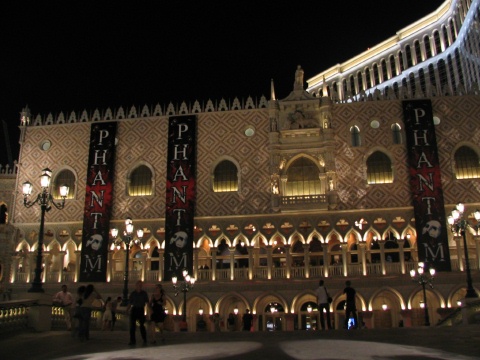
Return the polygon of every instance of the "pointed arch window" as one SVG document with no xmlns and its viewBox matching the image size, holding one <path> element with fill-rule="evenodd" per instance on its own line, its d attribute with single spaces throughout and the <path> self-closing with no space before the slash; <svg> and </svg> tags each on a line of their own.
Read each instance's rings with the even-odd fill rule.
<svg viewBox="0 0 480 360">
<path fill-rule="evenodd" d="M 350 128 L 351 138 L 351 144 L 353 147 L 357 147 L 361 146 L 361 143 L 360 130 L 358 126 L 355 125 Z"/>
<path fill-rule="evenodd" d="M 140 165 L 135 169 L 131 173 L 129 181 L 128 194 L 130 196 L 148 196 L 153 194 L 153 177 L 152 172 L 148 166 L 144 165 Z"/>
<path fill-rule="evenodd" d="M 306 158 L 302 157 L 294 161 L 288 168 L 287 173 L 286 196 L 299 196 L 321 194 L 321 183 L 319 177 L 319 170 L 316 164 Z"/>
<path fill-rule="evenodd" d="M 397 123 L 396 123 L 391 126 L 391 127 L 393 139 L 393 143 L 396 144 L 402 144 L 403 142 L 401 130 L 401 126 Z"/>
<path fill-rule="evenodd" d="M 238 170 L 235 164 L 228 160 L 223 160 L 216 166 L 214 171 L 213 190 L 215 192 L 231 192 L 238 191 Z"/>
<path fill-rule="evenodd" d="M 54 199 L 61 199 L 60 186 L 67 185 L 69 188 L 69 192 L 66 199 L 74 199 L 75 197 L 76 190 L 75 186 L 76 182 L 75 174 L 70 170 L 66 169 L 61 171 L 56 175 L 53 186 L 52 190 L 52 194 Z"/>
<path fill-rule="evenodd" d="M 480 178 L 480 163 L 478 154 L 474 150 L 467 146 L 461 146 L 455 153 L 454 157 L 455 165 L 455 173 L 457 179 L 465 179 Z"/>
<path fill-rule="evenodd" d="M 380 151 L 376 151 L 368 157 L 366 164 L 367 166 L 367 180 L 368 184 L 376 184 L 393 183 L 393 174 L 391 161 L 389 157 L 384 153 Z"/>
</svg>

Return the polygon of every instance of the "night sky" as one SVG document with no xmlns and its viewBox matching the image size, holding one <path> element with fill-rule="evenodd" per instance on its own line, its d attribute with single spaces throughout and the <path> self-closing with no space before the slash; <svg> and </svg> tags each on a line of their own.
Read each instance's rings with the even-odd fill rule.
<svg viewBox="0 0 480 360">
<path fill-rule="evenodd" d="M 269 96 L 270 80 L 274 80 L 277 99 L 286 97 L 293 88 L 295 68 L 300 64 L 305 72 L 305 80 L 334 65 L 342 62 L 394 35 L 399 30 L 435 10 L 442 4 L 442 0 L 288 1 L 151 1 L 19 1 L 3 1 L 0 13 L 0 38 L 2 51 L 0 57 L 0 119 L 8 123 L 14 159 L 17 155 L 19 112 L 27 104 L 33 115 L 64 112 L 66 116 L 72 111 L 116 109 L 137 106 L 200 101 Z M 0 164 L 7 163 L 2 126 Z"/>
</svg>

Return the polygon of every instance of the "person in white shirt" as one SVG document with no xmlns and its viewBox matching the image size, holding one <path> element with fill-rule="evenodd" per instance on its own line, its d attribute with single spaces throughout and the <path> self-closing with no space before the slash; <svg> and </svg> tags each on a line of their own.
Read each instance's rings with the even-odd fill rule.
<svg viewBox="0 0 480 360">
<path fill-rule="evenodd" d="M 54 296 L 53 301 L 54 305 L 59 306 L 63 308 L 65 318 L 65 322 L 67 326 L 67 330 L 71 330 L 72 324 L 72 315 L 74 308 L 74 301 L 73 297 L 71 293 L 67 291 L 67 285 L 62 285 L 61 290 Z"/>
<path fill-rule="evenodd" d="M 325 286 L 324 285 L 324 280 L 319 280 L 319 286 L 316 290 L 317 303 L 319 307 L 320 319 L 322 330 L 325 330 L 325 314 L 327 321 L 327 328 L 329 331 L 332 327 L 331 328 L 330 308 L 330 304 L 328 300 L 330 296 L 329 295 Z M 325 308 L 325 313 L 323 312 Z"/>
</svg>

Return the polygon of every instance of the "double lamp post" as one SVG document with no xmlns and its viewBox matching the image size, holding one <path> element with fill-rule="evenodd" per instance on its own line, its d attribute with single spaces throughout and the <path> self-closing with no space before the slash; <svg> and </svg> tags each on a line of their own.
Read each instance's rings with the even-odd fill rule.
<svg viewBox="0 0 480 360">
<path fill-rule="evenodd" d="M 125 256 L 124 277 L 124 281 L 123 296 L 121 306 L 128 306 L 128 296 L 129 268 L 129 256 L 130 248 L 133 238 L 134 227 L 132 219 L 129 216 L 125 221 L 125 230 L 122 237 L 118 240 L 117 238 L 119 230 L 116 228 L 111 229 L 111 234 L 114 239 L 115 244 L 118 246 L 123 242 L 125 245 Z M 144 233 L 143 229 L 137 229 L 137 236 L 140 240 L 142 238 Z"/>
<path fill-rule="evenodd" d="M 28 292 L 38 293 L 42 293 L 45 291 L 42 287 L 42 276 L 43 251 L 44 233 L 45 213 L 51 209 L 52 205 L 60 210 L 64 208 L 65 202 L 69 192 L 69 187 L 65 185 L 60 186 L 59 193 L 62 202 L 56 203 L 49 189 L 52 172 L 49 168 L 44 168 L 40 177 L 41 192 L 37 196 L 35 200 L 31 201 L 29 199 L 33 190 L 33 185 L 27 181 L 23 183 L 23 191 L 24 201 L 23 203 L 26 208 L 29 208 L 36 204 L 40 205 L 41 211 L 40 226 L 38 239 L 37 254 L 34 280 L 33 280 L 32 285 Z"/>
<path fill-rule="evenodd" d="M 472 226 L 464 216 L 463 217 L 465 208 L 462 203 L 458 203 L 456 207 L 448 218 L 448 222 L 450 226 L 453 233 L 457 235 L 460 234 L 463 239 L 463 246 L 464 250 L 465 264 L 467 280 L 467 287 L 466 298 L 477 298 L 478 296 L 473 286 L 470 265 L 468 252 L 468 248 L 466 236 L 466 232 L 469 227 L 478 231 L 479 227 L 480 217 L 480 211 L 476 210 L 474 213 L 474 217 L 478 224 Z"/>
<path fill-rule="evenodd" d="M 191 290 L 194 286 L 195 282 L 195 278 L 191 277 L 186 269 L 185 268 L 182 272 L 183 280 L 179 284 L 177 276 L 172 276 L 172 282 L 175 292 L 175 296 L 177 296 L 181 291 L 183 294 L 184 299 L 183 304 L 183 321 L 185 328 L 184 330 L 186 331 L 186 318 L 187 320 L 186 311 L 186 296 L 187 292 Z"/>
</svg>

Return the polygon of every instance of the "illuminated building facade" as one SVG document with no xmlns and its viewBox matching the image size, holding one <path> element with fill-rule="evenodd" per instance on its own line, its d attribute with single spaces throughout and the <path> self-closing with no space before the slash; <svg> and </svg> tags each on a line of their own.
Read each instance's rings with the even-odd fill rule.
<svg viewBox="0 0 480 360">
<path fill-rule="evenodd" d="M 111 110 L 32 117 L 27 108 L 22 113 L 19 164 L 12 196 L 3 194 L 9 215 L 6 226 L 15 254 L 3 253 L 2 280 L 17 292 L 25 291 L 33 279 L 40 209 L 23 207 L 22 183 L 36 179 L 44 168 L 53 169 L 51 187 L 53 197 L 59 199 L 58 187 L 66 183 L 71 188 L 63 211 L 48 211 L 45 224 L 43 274 L 44 288 L 53 293 L 63 281 L 74 287 L 83 270 L 80 260 L 91 127 L 98 123 L 117 122 L 114 176 L 110 227 L 121 227 L 125 218 L 132 217 L 135 227 L 143 229 L 143 236 L 129 249 L 129 280 L 144 279 L 149 290 L 164 277 L 165 233 L 167 150 L 167 131 L 170 116 L 193 115 L 197 119 L 196 198 L 195 227 L 193 233 L 193 273 L 198 282 L 187 298 L 188 329 L 195 332 L 198 309 L 204 309 L 206 315 L 219 312 L 224 319 L 237 308 L 241 316 L 247 308 L 253 309 L 256 330 L 292 330 L 318 327 L 314 290 L 322 277 L 333 298 L 332 315 L 336 328 L 343 327 L 344 283 L 349 278 L 357 292 L 357 305 L 368 328 L 423 325 L 422 292 L 410 279 L 409 272 L 417 266 L 419 252 L 411 189 L 403 105 L 406 101 L 427 99 L 431 101 L 446 214 L 460 201 L 466 204 L 468 216 L 480 205 L 479 183 L 480 173 L 480 65 L 480 1 L 447 1 L 434 13 L 399 31 L 395 36 L 357 56 L 307 80 L 308 86 L 305 90 L 303 68 L 296 68 L 292 93 L 281 99 L 276 98 L 273 81 L 269 98 L 200 103 Z M 448 235 L 449 264 L 452 270 L 437 273 L 434 288 L 427 291 L 428 305 L 432 325 L 445 317 L 465 294 L 465 269 L 461 239 L 446 227 L 438 230 Z M 112 239 L 103 239 L 108 249 L 107 282 L 98 284 L 101 292 L 114 296 L 121 293 L 125 255 L 124 246 L 115 246 Z M 480 237 L 472 230 L 468 235 L 470 266 L 477 282 L 480 257 Z M 182 314 L 183 305 L 166 284 L 169 313 Z"/>
</svg>

